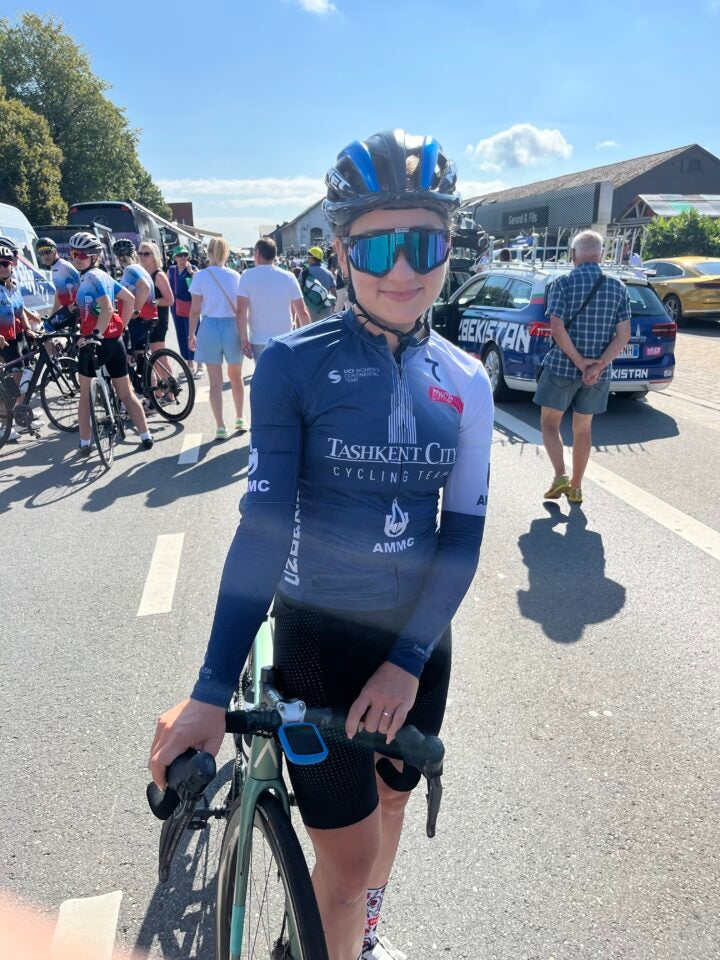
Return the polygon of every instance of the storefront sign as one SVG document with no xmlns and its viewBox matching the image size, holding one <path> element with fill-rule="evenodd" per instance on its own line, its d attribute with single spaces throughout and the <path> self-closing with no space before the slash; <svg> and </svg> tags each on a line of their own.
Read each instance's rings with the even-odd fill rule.
<svg viewBox="0 0 720 960">
<path fill-rule="evenodd" d="M 507 230 L 520 229 L 529 229 L 543 227 L 547 227 L 549 220 L 549 206 L 536 207 L 518 210 L 504 213 L 502 219 L 503 229 Z"/>
</svg>

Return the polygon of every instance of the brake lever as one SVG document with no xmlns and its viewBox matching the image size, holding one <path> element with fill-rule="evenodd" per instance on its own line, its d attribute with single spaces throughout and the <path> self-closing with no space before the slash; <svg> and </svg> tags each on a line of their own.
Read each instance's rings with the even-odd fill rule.
<svg viewBox="0 0 720 960">
<path fill-rule="evenodd" d="M 443 790 L 441 778 L 439 775 L 427 778 L 428 790 L 426 795 L 428 810 L 427 814 L 426 831 L 428 838 L 432 838 L 435 836 L 437 820 L 440 808 Z"/>
</svg>

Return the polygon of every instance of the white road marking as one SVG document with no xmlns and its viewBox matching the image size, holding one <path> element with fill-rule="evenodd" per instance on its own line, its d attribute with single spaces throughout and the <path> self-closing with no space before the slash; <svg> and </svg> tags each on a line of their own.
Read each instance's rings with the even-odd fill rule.
<svg viewBox="0 0 720 960">
<path fill-rule="evenodd" d="M 629 505 L 715 559 L 720 561 L 720 533 L 621 477 L 617 474 L 591 460 L 586 471 L 586 477 Z M 543 448 L 541 432 L 502 410 L 495 409 L 495 422 L 516 434 L 527 442 Z"/>
<path fill-rule="evenodd" d="M 178 464 L 193 464 L 197 462 L 200 452 L 202 440 L 202 433 L 186 433 L 184 437 L 181 452 L 178 460 Z"/>
<path fill-rule="evenodd" d="M 158 535 L 137 616 L 143 616 L 171 612 L 176 581 L 178 574 L 185 533 Z"/>
<path fill-rule="evenodd" d="M 79 941 L 84 946 L 92 946 L 94 960 L 111 960 L 115 942 L 120 908 L 123 894 L 120 890 L 101 896 L 65 900 L 60 906 L 58 920 L 53 937 L 50 960 L 64 952 L 64 956 L 72 955 L 70 951 Z"/>
</svg>

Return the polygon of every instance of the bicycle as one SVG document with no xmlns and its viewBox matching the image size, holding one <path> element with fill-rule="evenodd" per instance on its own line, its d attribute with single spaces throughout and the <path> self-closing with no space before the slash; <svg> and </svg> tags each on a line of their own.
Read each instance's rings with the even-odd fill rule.
<svg viewBox="0 0 720 960">
<path fill-rule="evenodd" d="M 105 367 L 100 364 L 97 355 L 98 342 L 94 341 L 92 346 L 95 375 L 90 383 L 89 394 L 89 402 L 92 437 L 101 460 L 106 470 L 112 465 L 116 440 L 124 441 L 126 435 L 124 415 L 111 379 Z"/>
<path fill-rule="evenodd" d="M 226 712 L 226 731 L 235 735 L 236 756 L 228 794 L 221 806 L 196 808 L 217 772 L 213 756 L 190 749 L 168 767 L 168 787 L 163 793 L 151 782 L 146 791 L 151 811 L 164 822 L 160 837 L 158 874 L 161 884 L 167 881 L 173 856 L 185 830 L 207 829 L 209 819 L 225 819 L 226 825 L 220 852 L 215 920 L 217 960 L 328 960 L 323 931 L 308 868 L 289 814 L 294 801 L 282 778 L 282 752 L 293 763 L 319 763 L 328 755 L 320 729 L 344 730 L 345 716 L 328 708 L 308 708 L 301 700 L 284 699 L 276 687 L 276 670 L 261 664 L 272 663 L 272 634 L 267 620 L 257 634 L 245 673 L 252 686 L 235 694 L 245 702 L 245 708 Z M 444 746 L 436 736 L 425 737 L 413 726 L 404 726 L 389 746 L 383 735 L 359 732 L 353 741 L 417 768 L 428 781 L 427 836 L 434 837 L 441 799 Z M 247 757 L 241 738 L 252 737 Z"/>
<path fill-rule="evenodd" d="M 129 372 L 133 389 L 146 400 L 162 417 L 171 422 L 181 422 L 192 412 L 195 400 L 195 383 L 191 372 L 185 360 L 179 355 L 169 348 L 162 348 L 153 353 L 150 349 L 151 336 L 155 323 L 148 323 L 143 345 L 140 351 L 129 352 Z"/>
<path fill-rule="evenodd" d="M 78 362 L 72 357 L 57 354 L 54 348 L 56 336 L 54 332 L 36 336 L 31 342 L 26 352 L 20 358 L 0 365 L 0 448 L 7 441 L 14 422 L 37 439 L 40 435 L 39 427 L 35 421 L 31 403 L 37 389 L 44 412 L 54 426 L 64 432 L 75 432 L 79 429 L 78 411 L 79 395 Z M 25 389 L 19 385 L 11 374 L 22 369 L 29 370 L 32 366 L 32 373 Z"/>
</svg>

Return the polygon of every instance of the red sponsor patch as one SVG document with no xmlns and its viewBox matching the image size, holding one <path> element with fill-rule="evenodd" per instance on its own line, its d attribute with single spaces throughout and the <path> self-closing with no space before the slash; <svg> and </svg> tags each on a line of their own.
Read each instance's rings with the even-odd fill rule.
<svg viewBox="0 0 720 960">
<path fill-rule="evenodd" d="M 452 394 L 445 390 L 434 386 L 429 387 L 429 396 L 432 401 L 445 403 L 451 406 L 455 409 L 462 415 L 464 407 L 463 403 L 460 397 Z"/>
</svg>

